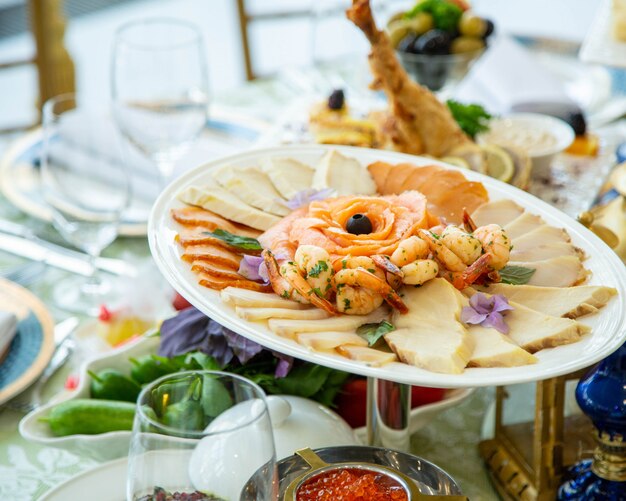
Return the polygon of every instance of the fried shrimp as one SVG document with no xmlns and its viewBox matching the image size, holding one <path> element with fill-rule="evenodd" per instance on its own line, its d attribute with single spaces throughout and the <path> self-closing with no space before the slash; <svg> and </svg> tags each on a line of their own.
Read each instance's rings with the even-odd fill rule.
<svg viewBox="0 0 626 501">
<path fill-rule="evenodd" d="M 483 252 L 482 244 L 478 239 L 471 234 L 454 225 L 450 225 L 446 227 L 441 235 L 441 242 L 455 254 L 466 265 L 470 265 L 480 257 Z"/>
<path fill-rule="evenodd" d="M 437 277 L 439 273 L 439 267 L 436 261 L 429 259 L 420 259 L 402 267 L 401 269 L 404 275 L 403 282 L 409 285 L 421 285 L 426 282 Z"/>
<path fill-rule="evenodd" d="M 500 226 L 496 224 L 491 224 L 479 227 L 473 232 L 473 236 L 480 241 L 482 248 L 486 254 L 491 255 L 490 267 L 496 271 L 501 269 L 509 262 L 511 247 L 511 242 L 504 229 Z"/>
<path fill-rule="evenodd" d="M 365 288 L 380 294 L 386 302 L 402 313 L 408 312 L 408 309 L 400 297 L 392 287 L 382 278 L 362 267 L 358 267 L 353 269 L 348 268 L 338 271 L 335 275 L 334 279 L 337 289 L 348 286 Z"/>
<path fill-rule="evenodd" d="M 332 279 L 334 272 L 329 253 L 323 248 L 311 245 L 303 245 L 297 248 L 295 255 L 295 262 L 299 270 L 313 290 L 317 293 L 318 296 L 326 298 L 332 290 Z"/>
<path fill-rule="evenodd" d="M 429 251 L 429 247 L 428 243 L 418 236 L 411 236 L 405 239 L 400 242 L 397 248 L 392 254 L 390 259 L 392 263 L 400 267 L 404 266 L 418 259 L 424 259 L 428 257 Z"/>
</svg>

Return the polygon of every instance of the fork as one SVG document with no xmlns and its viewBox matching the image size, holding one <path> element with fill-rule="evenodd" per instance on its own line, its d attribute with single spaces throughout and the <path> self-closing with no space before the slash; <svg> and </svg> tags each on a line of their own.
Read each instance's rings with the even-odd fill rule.
<svg viewBox="0 0 626 501">
<path fill-rule="evenodd" d="M 33 411 L 42 405 L 41 398 L 41 393 L 45 385 L 56 372 L 68 361 L 74 350 L 75 346 L 74 342 L 70 337 L 80 322 L 77 317 L 70 317 L 56 325 L 54 334 L 56 347 L 54 352 L 48 365 L 44 370 L 30 392 L 30 397 L 13 399 L 2 406 L 2 409 L 6 409 L 20 412 L 25 414 Z"/>
<path fill-rule="evenodd" d="M 0 272 L 0 276 L 8 280 L 23 286 L 27 287 L 37 282 L 41 278 L 46 266 L 44 262 L 32 261 L 1 270 Z"/>
</svg>

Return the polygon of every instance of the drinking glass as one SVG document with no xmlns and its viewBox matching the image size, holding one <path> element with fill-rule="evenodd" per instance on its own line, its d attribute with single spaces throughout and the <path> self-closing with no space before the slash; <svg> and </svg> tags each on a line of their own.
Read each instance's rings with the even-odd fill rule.
<svg viewBox="0 0 626 501">
<path fill-rule="evenodd" d="M 69 311 L 96 315 L 112 285 L 97 273 L 94 264 L 101 251 L 116 239 L 121 215 L 130 202 L 130 184 L 119 140 L 114 127 L 107 127 L 107 112 L 79 104 L 75 94 L 64 94 L 48 100 L 43 106 L 43 143 L 41 173 L 41 185 L 44 198 L 51 210 L 53 225 L 66 241 L 89 255 L 93 271 L 89 278 L 78 276 L 59 281 L 53 291 L 53 299 L 58 306 Z"/>
<path fill-rule="evenodd" d="M 208 84 L 206 62 L 201 32 L 194 26 L 184 21 L 170 19 L 146 19 L 125 24 L 116 32 L 112 63 L 112 94 L 114 114 L 117 125 L 132 144 L 156 163 L 163 185 L 172 174 L 175 161 L 181 156 L 205 126 L 208 112 Z"/>
<path fill-rule="evenodd" d="M 129 466 L 127 482 L 127 501 L 152 501 L 164 498 L 169 493 L 177 500 L 183 492 L 199 501 L 239 501 L 245 485 L 245 494 L 258 501 L 278 501 L 278 481 L 275 469 L 275 452 L 271 422 L 263 390 L 253 382 L 237 375 L 216 371 L 188 371 L 169 375 L 159 379 L 144 388 L 138 398 L 129 453 Z"/>
</svg>

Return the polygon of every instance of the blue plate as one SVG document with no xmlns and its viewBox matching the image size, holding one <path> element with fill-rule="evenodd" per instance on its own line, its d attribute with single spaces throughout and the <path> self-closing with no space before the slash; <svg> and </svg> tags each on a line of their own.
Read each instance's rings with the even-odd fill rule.
<svg viewBox="0 0 626 501">
<path fill-rule="evenodd" d="M 50 314 L 41 301 L 29 291 L 14 283 L 0 278 L 0 304 L 2 309 L 16 314 L 18 318 L 17 332 L 9 347 L 8 353 L 0 365 L 0 405 L 25 390 L 37 379 L 49 362 L 54 349 L 54 323 Z"/>
</svg>

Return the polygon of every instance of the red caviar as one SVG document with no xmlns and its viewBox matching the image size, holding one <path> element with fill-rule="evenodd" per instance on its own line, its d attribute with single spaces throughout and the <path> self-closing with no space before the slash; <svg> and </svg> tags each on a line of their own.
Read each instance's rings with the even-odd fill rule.
<svg viewBox="0 0 626 501">
<path fill-rule="evenodd" d="M 354 468 L 343 468 L 320 474 L 306 481 L 297 491 L 296 501 L 409 501 L 405 489 L 394 479 L 389 476 L 370 470 L 365 470 Z"/>
</svg>

